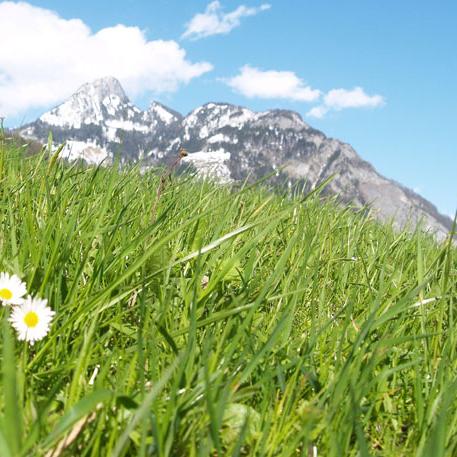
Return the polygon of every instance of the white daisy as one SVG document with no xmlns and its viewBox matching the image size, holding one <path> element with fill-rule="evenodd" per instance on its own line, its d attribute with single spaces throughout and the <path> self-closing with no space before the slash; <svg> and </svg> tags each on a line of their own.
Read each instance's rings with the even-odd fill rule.
<svg viewBox="0 0 457 457">
<path fill-rule="evenodd" d="M 0 275 L 0 301 L 5 305 L 20 305 L 24 301 L 23 297 L 27 292 L 25 283 L 23 283 L 17 275 L 9 275 L 8 273 L 2 272 Z"/>
<path fill-rule="evenodd" d="M 32 346 L 35 341 L 39 340 L 46 336 L 49 330 L 50 324 L 55 312 L 47 306 L 47 300 L 43 300 L 35 297 L 28 296 L 24 301 L 22 305 L 14 307 L 11 316 L 9 320 L 12 324 L 18 334 L 18 339 L 29 341 Z"/>
</svg>

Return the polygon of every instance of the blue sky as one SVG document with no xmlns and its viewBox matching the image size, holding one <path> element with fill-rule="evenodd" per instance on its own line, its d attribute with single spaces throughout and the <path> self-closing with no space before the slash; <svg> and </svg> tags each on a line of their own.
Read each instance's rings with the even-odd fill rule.
<svg viewBox="0 0 457 457">
<path fill-rule="evenodd" d="M 175 59 L 173 74 L 148 79 L 147 74 L 155 72 L 150 67 L 143 69 L 145 76 L 140 80 L 125 77 L 127 94 L 140 106 L 145 108 L 153 98 L 185 114 L 197 106 L 210 101 L 226 101 L 259 110 L 280 107 L 299 111 L 308 123 L 329 135 L 350 143 L 363 158 L 371 162 L 381 173 L 414 189 L 437 205 L 442 212 L 451 215 L 457 208 L 457 145 L 455 139 L 457 128 L 457 1 L 391 0 L 314 0 L 220 1 L 213 9 L 220 20 L 234 11 L 240 12 L 236 21 L 217 34 L 217 28 L 199 34 L 188 29 L 194 15 L 208 13 L 208 1 L 159 0 L 151 1 L 32 1 L 28 5 L 54 11 L 62 20 L 77 18 L 94 34 L 119 24 L 141 30 L 146 41 L 164 40 L 176 43 L 171 52 Z M 21 89 L 19 76 L 13 91 L 25 94 L 20 110 L 7 116 L 7 126 L 30 121 L 57 102 L 58 91 L 52 97 L 36 100 L 33 106 L 27 105 L 27 91 Z M 265 76 L 265 85 L 279 77 L 277 88 L 246 87 L 243 67 L 259 72 L 256 76 Z M 19 57 L 23 48 L 33 50 L 35 36 L 17 36 L 12 28 L 6 38 Z M 38 78 L 50 78 L 59 88 L 59 60 L 51 59 Z M 2 81 L 12 82 L 8 68 L 18 68 L 17 64 L 0 58 L 0 109 Z M 77 68 L 68 75 L 63 71 L 62 78 L 70 82 L 87 74 Z M 325 115 L 319 119 L 306 114 L 316 106 L 325 107 Z M 84 66 L 84 62 L 67 61 L 62 57 L 61 68 Z M 321 93 L 319 100 L 312 100 L 309 90 Z M 354 102 L 355 87 L 361 87 L 362 94 Z M 34 64 L 37 68 L 48 58 L 45 54 Z M 284 83 L 293 85 L 288 89 L 279 87 Z M 70 87 L 62 87 L 66 95 Z M 33 79 L 33 65 L 30 72 Z M 340 89 L 345 92 L 331 92 Z"/>
</svg>

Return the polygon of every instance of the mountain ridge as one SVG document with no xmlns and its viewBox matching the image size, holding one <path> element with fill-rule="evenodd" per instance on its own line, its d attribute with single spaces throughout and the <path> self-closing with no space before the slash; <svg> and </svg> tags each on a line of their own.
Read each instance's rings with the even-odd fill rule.
<svg viewBox="0 0 457 457">
<path fill-rule="evenodd" d="M 358 155 L 351 145 L 327 136 L 304 121 L 300 114 L 290 110 L 278 109 L 256 112 L 242 106 L 219 102 L 207 102 L 184 115 L 158 102 L 153 101 L 145 112 L 130 102 L 118 80 L 109 76 L 83 85 L 67 100 L 43 115 L 37 120 L 17 130 L 26 138 L 45 141 L 50 130 L 56 143 L 67 143 L 62 155 L 69 160 L 81 159 L 92 164 L 111 163 L 115 153 L 121 152 L 121 163 L 140 162 L 145 167 L 155 166 L 168 161 L 182 146 L 191 152 L 184 162 L 194 168 L 201 176 L 212 176 L 225 183 L 247 179 L 255 180 L 272 173 L 272 184 L 290 186 L 301 181 L 309 190 L 333 175 L 333 180 L 328 184 L 326 192 L 337 196 L 341 203 L 362 207 L 369 204 L 377 218 L 384 221 L 391 219 L 400 227 L 424 221 L 424 228 L 436 232 L 441 239 L 446 236 L 451 226 L 451 220 L 438 212 L 434 205 L 410 189 L 379 174 L 373 166 Z"/>
</svg>

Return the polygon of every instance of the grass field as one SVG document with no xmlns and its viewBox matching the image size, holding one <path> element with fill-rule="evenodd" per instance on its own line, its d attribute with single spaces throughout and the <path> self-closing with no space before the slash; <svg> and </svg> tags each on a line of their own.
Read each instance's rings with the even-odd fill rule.
<svg viewBox="0 0 457 457">
<path fill-rule="evenodd" d="M 159 172 L 141 175 L 137 169 L 93 168 L 67 164 L 43 154 L 31 156 L 0 139 L 0 271 L 20 275 L 32 294 L 45 298 L 56 313 L 49 334 L 32 346 L 17 339 L 8 319 L 11 309 L 1 305 L 0 456 L 397 456 L 457 456 L 457 324 L 457 253 L 450 243 L 436 244 L 429 235 L 400 233 L 352 211 L 298 192 L 288 198 L 270 194 L 259 186 L 235 190 L 184 177 L 174 178 L 166 185 L 155 208 Z"/>
</svg>

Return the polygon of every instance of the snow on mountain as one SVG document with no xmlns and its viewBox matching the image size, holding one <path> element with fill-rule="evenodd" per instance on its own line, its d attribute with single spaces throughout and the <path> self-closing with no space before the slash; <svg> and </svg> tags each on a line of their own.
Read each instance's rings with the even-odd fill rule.
<svg viewBox="0 0 457 457">
<path fill-rule="evenodd" d="M 154 120 L 158 123 L 162 123 L 166 125 L 169 125 L 182 119 L 182 116 L 178 113 L 166 107 L 158 102 L 154 101 L 151 104 L 148 110 L 149 115 L 150 119 Z"/>
<path fill-rule="evenodd" d="M 120 154 L 121 162 L 141 162 L 144 168 L 173 160 L 182 146 L 190 153 L 182 162 L 191 167 L 201 176 L 214 178 L 223 183 L 247 179 L 256 180 L 270 173 L 270 183 L 283 186 L 299 182 L 311 189 L 333 175 L 332 180 L 325 189 L 327 193 L 338 196 L 339 201 L 358 207 L 369 205 L 380 220 L 393 219 L 398 226 L 424 221 L 424 227 L 437 232 L 442 238 L 449 231 L 451 220 L 441 215 L 432 204 L 412 191 L 382 176 L 368 163 L 360 158 L 350 145 L 329 137 L 305 123 L 298 113 L 279 109 L 262 112 L 255 112 L 244 107 L 223 103 L 208 103 L 195 109 L 185 117 L 157 102 L 153 102 L 145 112 L 130 103 L 117 79 L 107 77 L 84 85 L 66 101 L 34 122 L 18 130 L 25 137 L 46 141 L 50 130 L 56 144 L 67 142 L 62 155 L 69 160 L 79 159 L 95 164 L 112 162 L 114 154 Z"/>
<path fill-rule="evenodd" d="M 116 118 L 120 113 L 123 118 L 131 119 L 134 118 L 136 114 L 141 113 L 139 109 L 131 105 L 120 84 L 117 80 L 111 77 L 106 77 L 83 85 L 67 101 L 40 117 L 41 121 L 50 125 L 55 126 L 71 128 L 79 128 L 83 125 L 103 123 L 108 118 Z"/>
<path fill-rule="evenodd" d="M 80 141 L 68 140 L 65 145 L 60 155 L 61 158 L 69 160 L 69 161 L 82 160 L 89 164 L 98 165 L 104 164 L 107 165 L 111 163 L 110 156 L 107 150 L 98 146 L 98 145 L 89 141 Z"/>
<path fill-rule="evenodd" d="M 102 156 L 105 163 L 113 160 L 113 154 L 123 151 L 121 161 L 137 160 L 147 157 L 154 157 L 169 144 L 170 134 L 174 135 L 173 125 L 181 121 L 182 116 L 157 102 L 152 103 L 148 111 L 143 111 L 131 103 L 125 94 L 120 84 L 115 78 L 105 77 L 83 85 L 65 102 L 43 115 L 35 122 L 25 126 L 20 131 L 27 137 L 40 139 L 48 135 L 49 131 L 53 131 L 53 138 L 57 144 L 67 142 L 64 152 L 69 160 L 84 159 L 90 163 L 99 163 Z M 83 143 L 86 143 L 89 149 L 85 150 Z M 164 127 L 170 132 L 163 132 Z"/>
<path fill-rule="evenodd" d="M 230 153 L 221 148 L 221 149 L 213 151 L 204 151 L 194 152 L 183 158 L 182 161 L 185 164 L 191 164 L 196 170 L 198 175 L 203 178 L 215 178 L 220 184 L 225 184 L 233 182 L 230 171 L 229 165 L 230 157 Z"/>
<path fill-rule="evenodd" d="M 183 119 L 184 137 L 184 141 L 189 141 L 192 137 L 197 136 L 202 139 L 208 138 L 211 132 L 226 128 L 231 128 L 239 130 L 249 123 L 258 118 L 260 114 L 245 108 L 228 104 L 220 103 L 209 103 L 194 110 L 187 116 Z"/>
</svg>

